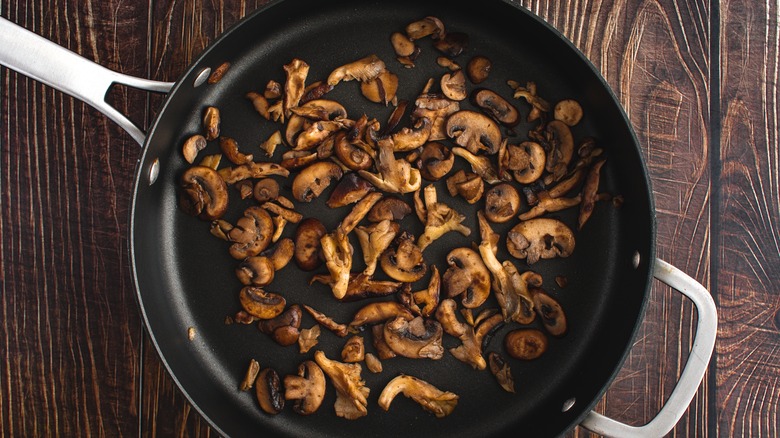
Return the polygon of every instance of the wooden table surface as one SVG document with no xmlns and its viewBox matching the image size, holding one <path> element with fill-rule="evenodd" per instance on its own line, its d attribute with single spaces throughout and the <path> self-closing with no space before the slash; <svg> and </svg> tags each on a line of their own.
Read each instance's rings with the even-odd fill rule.
<svg viewBox="0 0 780 438">
<path fill-rule="evenodd" d="M 681 436 L 780 436 L 780 217 L 778 54 L 780 2 L 675 0 L 526 0 L 518 2 L 555 26 L 588 56 L 615 90 L 639 137 L 653 184 L 658 218 L 658 254 L 704 284 L 712 293 L 719 310 L 718 340 L 709 371 L 690 407 L 672 433 Z M 0 280 L 0 436 L 198 436 L 211 434 L 208 425 L 188 404 L 165 371 L 144 330 L 136 301 L 128 256 L 128 217 L 135 165 L 142 151 L 125 132 L 87 105 L 4 68 L 0 74 Z M 157 80 L 174 81 L 216 35 L 264 3 L 239 0 L 192 1 L 52 0 L 1 0 L 0 15 L 111 69 Z M 696 317 L 691 304 L 667 288 L 654 286 L 646 316 L 629 359 L 597 409 L 629 424 L 642 424 L 654 416 L 673 387 L 689 351 Z M 148 125 L 161 99 L 121 88 L 110 99 L 139 125 Z M 572 435 L 586 434 L 580 427 Z"/>
</svg>

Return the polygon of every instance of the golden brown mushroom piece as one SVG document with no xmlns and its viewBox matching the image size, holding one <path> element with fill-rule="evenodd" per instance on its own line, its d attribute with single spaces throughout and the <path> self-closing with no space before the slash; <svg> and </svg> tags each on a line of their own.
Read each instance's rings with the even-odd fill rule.
<svg viewBox="0 0 780 438">
<path fill-rule="evenodd" d="M 239 300 L 244 310 L 249 314 L 259 319 L 271 319 L 282 313 L 286 304 L 286 300 L 280 295 L 268 292 L 258 287 L 248 286 L 241 289 L 239 296 Z"/>
<path fill-rule="evenodd" d="M 365 386 L 365 382 L 361 376 L 362 367 L 358 364 L 347 364 L 328 359 L 323 352 L 318 350 L 314 355 L 315 360 L 322 370 L 331 380 L 336 390 L 337 394 L 335 409 L 336 415 L 348 419 L 356 419 L 361 417 L 367 415 L 367 398 L 371 389 Z"/>
<path fill-rule="evenodd" d="M 452 197 L 459 195 L 465 199 L 470 204 L 474 204 L 480 200 L 484 193 L 484 181 L 480 176 L 472 172 L 466 172 L 462 168 L 446 180 L 446 185 L 449 193 Z"/>
<path fill-rule="evenodd" d="M 285 390 L 284 395 L 285 400 L 294 400 L 293 409 L 296 413 L 303 415 L 310 415 L 318 410 L 324 398 L 326 391 L 326 385 L 325 376 L 321 368 L 314 361 L 308 360 L 299 365 L 297 375 L 287 375 L 284 379 L 284 386 Z"/>
<path fill-rule="evenodd" d="M 562 222 L 556 219 L 546 218 L 536 218 L 527 221 L 521 222 L 512 228 L 507 235 L 507 249 L 512 256 L 521 259 L 526 259 L 527 264 L 532 264 L 541 259 L 548 259 L 558 257 L 567 257 L 573 252 L 575 245 L 575 239 L 572 230 Z"/>
<path fill-rule="evenodd" d="M 401 220 L 411 213 L 411 208 L 408 203 L 397 197 L 393 196 L 387 196 L 379 200 L 369 212 L 366 218 L 368 221 L 376 223 L 384 220 L 399 221 Z"/>
<path fill-rule="evenodd" d="M 244 154 L 240 152 L 237 141 L 230 137 L 223 136 L 219 138 L 220 148 L 224 156 L 234 164 L 239 165 L 245 164 L 252 161 L 254 157 L 252 154 Z"/>
<path fill-rule="evenodd" d="M 218 172 L 219 174 L 227 184 L 232 184 L 245 179 L 254 178 L 262 178 L 274 175 L 285 177 L 289 176 L 289 171 L 280 165 L 275 163 L 265 162 L 249 162 L 242 165 L 220 169 Z"/>
<path fill-rule="evenodd" d="M 332 71 L 327 80 L 327 85 L 334 86 L 343 81 L 352 81 L 350 80 L 367 81 L 377 77 L 386 70 L 385 64 L 377 55 L 373 54 L 358 60 L 341 66 Z"/>
<path fill-rule="evenodd" d="M 557 176 L 556 181 L 567 173 L 567 169 L 573 155 L 574 149 L 574 145 L 573 136 L 568 125 L 558 120 L 553 120 L 548 122 L 545 128 L 545 134 L 550 148 L 548 152 L 545 167 L 547 171 L 552 173 Z"/>
<path fill-rule="evenodd" d="M 573 126 L 579 123 L 583 115 L 583 110 L 579 103 L 573 99 L 564 99 L 557 103 L 554 108 L 554 118 L 563 122 L 569 126 Z"/>
<path fill-rule="evenodd" d="M 333 181 L 341 178 L 343 173 L 340 167 L 335 163 L 328 161 L 319 161 L 305 168 L 296 175 L 293 181 L 292 188 L 293 197 L 300 202 L 310 202 L 321 194 Z"/>
<path fill-rule="evenodd" d="M 236 269 L 236 276 L 243 285 L 264 286 L 270 284 L 273 280 L 275 271 L 273 262 L 270 258 L 263 256 L 251 256 L 242 261 Z"/>
<path fill-rule="evenodd" d="M 501 355 L 495 352 L 490 352 L 488 355 L 489 368 L 491 372 L 495 377 L 502 389 L 510 393 L 515 393 L 514 380 L 509 365 Z"/>
<path fill-rule="evenodd" d="M 518 124 L 520 120 L 520 116 L 518 111 L 515 107 L 502 97 L 493 91 L 488 89 L 479 89 L 472 93 L 471 99 L 475 105 L 481 109 L 487 114 L 505 126 L 512 127 Z"/>
<path fill-rule="evenodd" d="M 289 145 L 297 145 L 297 138 L 303 130 L 307 129 L 313 122 L 320 121 L 333 121 L 347 119 L 347 111 L 341 104 L 335 101 L 327 99 L 316 99 L 305 103 L 300 106 L 292 109 L 293 114 L 288 121 L 285 131 L 285 139 Z"/>
<path fill-rule="evenodd" d="M 490 118 L 480 113 L 469 110 L 462 110 L 453 114 L 447 119 L 446 128 L 446 134 L 459 145 L 465 148 L 474 155 L 483 150 L 490 155 L 497 153 L 502 141 L 501 133 L 497 124 Z"/>
<path fill-rule="evenodd" d="M 203 119 L 203 126 L 205 138 L 206 140 L 210 141 L 214 140 L 218 138 L 220 133 L 220 112 L 218 108 L 210 106 L 205 109 Z"/>
<path fill-rule="evenodd" d="M 207 142 L 204 136 L 199 134 L 197 134 L 188 138 L 185 142 L 182 147 L 182 152 L 183 156 L 187 162 L 193 164 L 198 153 L 206 147 Z"/>
<path fill-rule="evenodd" d="M 445 73 L 440 80 L 440 87 L 443 93 L 446 97 L 455 101 L 460 101 L 464 100 L 468 97 L 465 84 L 465 76 L 462 70 L 450 73 Z"/>
<path fill-rule="evenodd" d="M 179 198 L 179 206 L 188 214 L 199 217 L 200 219 L 212 221 L 221 217 L 227 209 L 229 195 L 224 181 L 217 172 L 206 166 L 192 166 L 183 173 L 180 180 L 182 191 Z"/>
<path fill-rule="evenodd" d="M 376 103 L 382 103 L 386 105 L 396 100 L 396 94 L 398 87 L 398 76 L 390 71 L 385 70 L 375 77 L 361 82 L 361 93 L 370 101 Z"/>
<path fill-rule="evenodd" d="M 449 148 L 438 142 L 429 142 L 424 145 L 420 158 L 421 165 L 420 170 L 422 177 L 431 181 L 437 181 L 445 176 L 451 170 L 454 163 L 454 155 Z"/>
<path fill-rule="evenodd" d="M 450 299 L 445 299 L 440 305 L 436 312 L 436 318 L 441 324 L 445 332 L 457 338 L 461 341 L 461 345 L 449 350 L 451 354 L 459 360 L 470 365 L 475 369 L 482 370 L 486 368 L 487 364 L 482 354 L 482 344 L 485 337 L 490 333 L 495 330 L 498 325 L 502 323 L 502 317 L 497 313 L 491 316 L 483 318 L 479 318 L 474 322 L 474 326 L 460 322 L 455 311 L 457 306 L 454 300 Z"/>
<path fill-rule="evenodd" d="M 283 67 L 286 73 L 287 77 L 284 87 L 283 104 L 284 117 L 289 118 L 292 114 L 291 109 L 297 106 L 304 92 L 306 79 L 309 71 L 309 66 L 305 61 L 295 58 L 288 64 Z"/>
<path fill-rule="evenodd" d="M 395 238 L 400 229 L 400 225 L 387 219 L 367 227 L 358 227 L 354 229 L 358 237 L 366 267 L 362 273 L 367 276 L 373 276 L 380 257 L 384 251 L 388 248 Z"/>
<path fill-rule="evenodd" d="M 322 262 L 319 255 L 321 246 L 320 239 L 328 232 L 323 224 L 316 218 L 306 218 L 298 224 L 294 238 L 295 243 L 294 258 L 299 268 L 305 271 L 310 271 L 316 269 Z"/>
<path fill-rule="evenodd" d="M 514 358 L 524 360 L 531 360 L 536 359 L 542 355 L 546 350 L 548 345 L 547 337 L 540 330 L 529 328 L 517 329 L 510 332 L 504 337 L 504 342 L 507 353 Z"/>
<path fill-rule="evenodd" d="M 365 349 L 363 337 L 355 335 L 348 339 L 341 352 L 342 361 L 346 363 L 353 363 L 362 362 L 365 357 Z"/>
<path fill-rule="evenodd" d="M 567 322 L 564 311 L 559 303 L 553 298 L 540 289 L 534 289 L 530 291 L 533 296 L 534 307 L 539 316 L 542 321 L 544 328 L 552 335 L 558 337 L 563 336 L 567 330 Z"/>
<path fill-rule="evenodd" d="M 392 141 L 379 141 L 379 153 L 376 162 L 378 173 L 377 175 L 361 169 L 358 173 L 364 178 L 381 190 L 392 193 L 408 193 L 413 192 L 419 188 L 421 184 L 421 178 L 420 171 L 412 167 L 410 163 L 405 160 L 395 158 Z"/>
<path fill-rule="evenodd" d="M 384 272 L 391 278 L 398 281 L 410 283 L 418 280 L 424 276 L 427 270 L 427 266 L 423 258 L 422 250 L 414 241 L 414 236 L 404 230 L 396 239 L 396 243 L 395 247 L 392 246 L 385 251 L 380 258 L 380 264 Z"/>
<path fill-rule="evenodd" d="M 255 256 L 266 249 L 270 244 L 272 239 L 274 228 L 273 221 L 266 210 L 258 206 L 251 206 L 246 209 L 243 216 L 239 219 L 236 224 L 227 234 L 229 241 L 234 243 L 229 247 L 229 252 L 232 257 L 241 260 L 251 256 Z"/>
<path fill-rule="evenodd" d="M 260 331 L 272 337 L 279 345 L 288 346 L 297 343 L 300 334 L 299 330 L 301 321 L 302 313 L 299 305 L 294 304 L 285 311 L 274 318 L 261 321 L 257 324 Z"/>
<path fill-rule="evenodd" d="M 479 84 L 485 81 L 489 76 L 492 66 L 490 59 L 484 56 L 479 55 L 472 58 L 467 65 L 467 70 L 468 76 L 472 83 Z"/>
<path fill-rule="evenodd" d="M 512 185 L 505 183 L 501 183 L 489 189 L 485 196 L 485 217 L 492 222 L 497 223 L 503 223 L 508 221 L 516 215 L 520 207 L 521 200 L 518 192 Z"/>
<path fill-rule="evenodd" d="M 350 172 L 343 177 L 333 189 L 326 203 L 329 208 L 339 208 L 359 201 L 365 197 L 368 193 L 374 191 L 375 187 L 370 183 L 355 173 Z"/>
<path fill-rule="evenodd" d="M 398 355 L 410 358 L 419 359 L 425 358 L 439 361 L 443 356 L 444 350 L 442 344 L 443 329 L 440 323 L 433 319 L 425 319 L 420 316 L 410 320 L 400 316 L 384 323 L 384 339 L 388 346 Z"/>
<path fill-rule="evenodd" d="M 424 190 L 424 194 L 425 206 L 427 214 L 424 232 L 417 241 L 421 252 L 434 241 L 450 231 L 455 231 L 465 236 L 470 235 L 471 229 L 461 224 L 465 217 L 437 199 L 436 189 L 434 185 L 429 185 Z"/>
<path fill-rule="evenodd" d="M 467 308 L 476 308 L 482 305 L 490 295 L 490 273 L 477 252 L 466 247 L 452 249 L 446 258 L 449 267 L 442 277 L 442 282 L 448 297 L 454 297 L 462 295 L 462 304 Z"/>
<path fill-rule="evenodd" d="M 457 101 L 451 100 L 440 94 L 427 93 L 418 96 L 415 102 L 415 108 L 412 114 L 412 119 L 427 118 L 432 121 L 432 128 L 428 141 L 434 141 L 443 140 L 448 138 L 446 131 L 446 123 L 449 116 L 459 111 L 460 107 Z"/>
<path fill-rule="evenodd" d="M 401 304 L 394 301 L 381 301 L 367 304 L 357 311 L 349 325 L 351 327 L 358 327 L 375 324 L 386 321 L 390 319 L 401 318 L 410 320 L 414 317 L 409 310 Z"/>
<path fill-rule="evenodd" d="M 478 174 L 487 184 L 497 184 L 501 182 L 501 179 L 497 171 L 488 156 L 479 156 L 462 147 L 452 147 L 452 153 L 463 158 L 469 162 L 474 173 Z"/>
<path fill-rule="evenodd" d="M 386 411 L 389 410 L 390 405 L 395 397 L 400 393 L 410 398 L 419 404 L 427 411 L 432 413 L 438 418 L 444 417 L 452 413 L 458 402 L 458 395 L 451 392 L 442 391 L 429 383 L 414 377 L 406 375 L 400 375 L 388 383 L 380 395 L 378 401 L 380 407 Z"/>
<path fill-rule="evenodd" d="M 446 35 L 444 24 L 436 17 L 432 16 L 428 16 L 420 20 L 408 24 L 405 29 L 406 34 L 411 41 L 417 40 L 429 36 L 436 41 Z"/>
<path fill-rule="evenodd" d="M 437 266 L 431 265 L 431 276 L 427 287 L 423 290 L 412 292 L 410 287 L 405 289 L 399 293 L 399 300 L 410 309 L 414 314 L 429 318 L 434 312 L 439 304 L 440 298 L 441 279 Z"/>
<path fill-rule="evenodd" d="M 535 142 L 526 141 L 516 145 L 507 145 L 499 151 L 499 174 L 502 175 L 506 171 L 511 171 L 516 181 L 522 184 L 530 184 L 538 180 L 542 175 L 545 169 L 546 155 L 542 146 Z"/>
<path fill-rule="evenodd" d="M 334 151 L 335 155 L 345 166 L 354 171 L 365 170 L 370 168 L 373 164 L 373 159 L 372 155 L 363 149 L 354 145 L 350 142 L 346 133 L 340 133 L 336 135 L 334 143 Z"/>
</svg>

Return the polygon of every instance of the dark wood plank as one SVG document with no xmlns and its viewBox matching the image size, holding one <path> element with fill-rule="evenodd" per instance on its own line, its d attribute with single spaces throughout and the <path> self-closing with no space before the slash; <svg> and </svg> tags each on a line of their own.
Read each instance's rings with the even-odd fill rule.
<svg viewBox="0 0 780 438">
<path fill-rule="evenodd" d="M 718 275 L 720 320 L 719 341 L 717 348 L 717 383 L 718 429 L 721 436 L 778 436 L 780 432 L 780 368 L 780 217 L 780 171 L 778 160 L 778 95 L 778 40 L 780 29 L 777 16 L 780 5 L 777 1 L 760 3 L 745 0 L 724 2 L 721 9 L 721 51 L 722 55 L 721 112 L 721 187 L 719 213 L 723 219 L 719 239 L 720 250 L 717 255 L 720 268 Z"/>
<path fill-rule="evenodd" d="M 3 68 L 0 78 L 0 116 L 3 128 L 0 137 L 0 288 L 0 358 L 0 436 L 110 436 L 133 435 L 138 431 L 140 322 L 129 267 L 127 241 L 128 212 L 135 162 L 141 150 L 122 130 L 86 105 Z M 142 76 L 146 68 L 147 9 L 142 3 L 114 1 L 57 2 L 34 0 L 1 2 L 2 16 L 106 66 Z M 120 109 L 137 119 L 144 119 L 144 100 L 126 99 Z"/>
</svg>

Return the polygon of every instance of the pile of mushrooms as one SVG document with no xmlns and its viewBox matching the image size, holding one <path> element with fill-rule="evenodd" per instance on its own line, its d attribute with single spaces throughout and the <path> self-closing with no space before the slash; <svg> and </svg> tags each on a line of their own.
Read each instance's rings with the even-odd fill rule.
<svg viewBox="0 0 780 438">
<path fill-rule="evenodd" d="M 427 49 L 420 42 L 429 38 L 443 72 L 438 81 L 434 77 L 409 100 L 399 100 L 400 93 L 408 91 L 388 63 L 374 53 L 337 67 L 323 80 L 310 82 L 308 63 L 298 58 L 283 67 L 285 81 L 269 81 L 264 90 L 247 92 L 248 103 L 260 116 L 278 127 L 256 151 L 221 132 L 219 108 L 209 107 L 203 113 L 203 131 L 185 139 L 181 153 L 190 166 L 180 176 L 179 204 L 182 211 L 210 223 L 210 233 L 227 242 L 226 250 L 234 258 L 240 307 L 228 322 L 254 324 L 283 348 L 297 345 L 304 358 L 298 369 L 282 378 L 272 367 L 262 368 L 253 360 L 240 389 L 254 388 L 261 410 L 278 415 L 290 400 L 296 413 L 309 416 L 321 407 L 329 380 L 336 392 L 335 414 L 351 420 L 367 415 L 370 389 L 361 375 L 363 362 L 372 373 L 383 373 L 382 361 L 398 358 L 439 361 L 448 354 L 476 370 L 490 369 L 503 390 L 516 391 L 511 366 L 543 356 L 551 338 L 563 336 L 570 330 L 559 298 L 565 294 L 543 289 L 543 277 L 529 268 L 544 259 L 569 257 L 575 249 L 575 234 L 585 226 L 599 200 L 620 200 L 598 191 L 603 152 L 590 137 L 576 141 L 572 129 L 585 115 L 577 100 L 566 99 L 552 105 L 537 94 L 536 83 L 508 81 L 509 89 L 486 89 L 493 61 L 483 56 L 472 56 L 463 69 L 455 59 L 469 46 L 468 35 L 448 31 L 437 17 L 424 17 L 389 36 L 399 67 L 414 69 Z M 341 322 L 303 302 L 292 304 L 274 277 L 292 261 L 293 268 L 310 274 L 312 287 L 328 286 L 335 303 L 359 300 L 367 301 L 348 321 Z M 397 394 L 404 394 L 438 417 L 449 415 L 457 405 L 458 395 L 403 373 L 389 380 L 379 397 L 379 406 L 386 411 Z M 385 126 L 370 114 L 350 115 L 344 105 L 327 97 L 331 90 L 357 80 L 362 96 L 380 105 L 396 107 Z M 317 217 L 305 217 L 296 208 L 326 196 L 328 209 L 350 208 L 335 229 L 328 229 Z M 445 266 L 435 266 L 424 253 L 453 231 L 472 243 L 448 249 Z M 317 347 L 322 330 L 345 340 L 342 352 L 325 352 Z M 452 207 L 456 197 L 475 207 L 479 234 L 462 224 L 470 213 Z M 554 213 L 579 207 L 576 227 L 569 226 Z M 401 222 L 419 220 L 425 231 L 415 236 Z M 490 345 L 493 334 L 507 326 L 503 345 Z M 511 228 L 503 237 L 493 230 L 493 224 L 511 224 Z M 458 339 L 459 346 L 445 350 L 444 335 Z M 516 133 L 523 119 L 531 126 L 524 137 Z M 214 144 L 220 153 L 198 157 Z M 237 216 L 230 203 L 247 205 Z M 513 259 L 499 260 L 502 246 Z M 566 278 L 557 276 L 555 281 L 562 289 Z M 281 159 L 273 160 L 276 149 L 283 149 Z M 310 317 L 315 326 L 301 328 Z M 360 246 L 349 243 L 353 234 Z"/>
</svg>

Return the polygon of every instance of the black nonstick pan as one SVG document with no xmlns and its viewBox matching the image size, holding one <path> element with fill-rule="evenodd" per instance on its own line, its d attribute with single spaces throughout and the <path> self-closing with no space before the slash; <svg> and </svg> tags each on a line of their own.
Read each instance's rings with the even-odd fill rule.
<svg viewBox="0 0 780 438">
<path fill-rule="evenodd" d="M 524 9 L 502 1 L 479 2 L 466 7 L 449 2 L 339 0 L 331 2 L 286 0 L 274 2 L 250 15 L 215 41 L 175 84 L 157 83 L 109 72 L 4 20 L 0 24 L 0 63 L 85 100 L 125 127 L 145 148 L 136 175 L 130 221 L 132 264 L 141 312 L 159 354 L 182 392 L 220 434 L 231 436 L 559 436 L 578 424 L 605 435 L 661 436 L 673 427 L 693 397 L 711 356 L 716 329 L 715 308 L 706 289 L 668 264 L 655 259 L 655 217 L 651 188 L 639 145 L 617 100 L 592 65 L 558 32 Z M 586 226 L 576 233 L 576 249 L 569 258 L 541 261 L 531 266 L 511 257 L 501 243 L 498 260 L 512 260 L 521 272 L 532 268 L 544 277 L 544 288 L 562 304 L 570 328 L 565 336 L 551 339 L 547 353 L 530 362 L 510 360 L 518 393 L 503 392 L 489 371 L 477 371 L 448 354 L 438 361 L 397 358 L 385 361 L 382 374 L 362 373 L 370 390 L 367 416 L 350 422 L 333 413 L 335 393 L 331 385 L 319 411 L 304 418 L 288 408 L 275 417 L 261 412 L 253 392 L 237 390 L 251 358 L 283 375 L 296 373 L 298 365 L 320 348 L 332 359 L 338 359 L 344 340 L 324 331 L 317 348 L 303 355 L 294 347 L 282 348 L 251 325 L 224 323 L 240 309 L 238 295 L 241 285 L 233 274 L 238 262 L 228 255 L 227 244 L 209 234 L 209 223 L 187 215 L 178 206 L 179 178 L 188 165 L 182 157 L 181 146 L 188 137 L 201 131 L 203 110 L 210 105 L 221 109 L 221 130 L 259 160 L 266 159 L 256 147 L 282 125 L 261 119 L 245 96 L 248 91 L 262 91 L 269 79 L 285 82 L 282 66 L 299 57 L 311 66 L 307 83 L 325 79 L 333 68 L 376 53 L 399 78 L 399 98 L 414 100 L 430 77 L 439 78 L 445 71 L 435 63 L 437 54 L 429 39 L 418 42 L 423 52 L 414 69 L 405 69 L 397 62 L 388 36 L 423 16 L 437 16 L 449 30 L 468 34 L 469 45 L 455 60 L 463 66 L 476 54 L 494 61 L 488 80 L 479 85 L 511 98 L 506 81 L 535 82 L 540 96 L 552 103 L 569 97 L 578 100 L 586 112 L 582 122 L 572 129 L 576 139 L 593 136 L 606 153 L 599 191 L 622 196 L 622 206 L 599 203 Z M 591 412 L 624 361 L 641 320 L 653 276 L 692 298 L 699 311 L 696 342 L 680 383 L 657 418 L 643 428 L 629 427 Z M 338 303 L 325 285 L 309 285 L 310 275 L 291 265 L 278 272 L 268 289 L 286 297 L 288 303 L 306 303 L 341 322 L 348 322 L 364 302 Z M 386 413 L 377 404 L 377 397 L 388 381 L 403 372 L 459 395 L 458 407 L 446 418 L 437 418 L 400 396 Z M 114 82 L 170 94 L 146 135 L 104 102 L 105 92 Z M 439 197 L 466 215 L 472 235 L 447 234 L 425 250 L 426 261 L 446 270 L 445 256 L 450 249 L 480 243 L 475 207 L 447 195 L 443 182 L 438 185 Z M 393 108 L 366 101 L 355 82 L 343 82 L 325 96 L 343 103 L 352 119 L 366 113 L 384 123 Z M 350 208 L 330 209 L 324 204 L 327 194 L 309 204 L 296 203 L 296 211 L 318 218 L 332 231 Z M 251 201 L 241 201 L 231 187 L 231 204 L 223 219 L 234 223 Z M 517 325 L 507 324 L 494 334 L 486 349 L 503 353 L 502 337 Z M 533 124 L 524 122 L 508 132 L 510 144 L 524 140 Z M 205 82 L 208 72 L 227 61 L 231 67 L 217 84 Z M 423 227 L 412 214 L 401 226 L 419 235 Z M 576 221 L 576 209 L 551 214 L 572 226 Z M 529 108 L 522 100 L 512 100 L 525 117 Z M 211 142 L 202 154 L 218 152 L 217 142 Z M 518 221 L 493 227 L 502 234 Z M 565 289 L 553 281 L 558 275 L 568 279 Z M 458 346 L 456 338 L 445 339 L 445 347 Z M 314 321 L 305 315 L 302 327 L 311 327 Z M 292 181 L 277 178 L 285 191 Z M 371 333 L 364 333 L 369 352 Z M 428 276 L 414 286 L 421 290 Z M 293 225 L 283 235 L 292 235 Z"/>
</svg>

